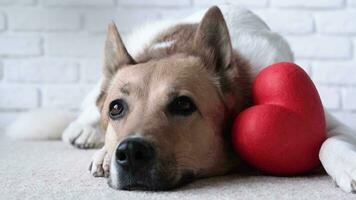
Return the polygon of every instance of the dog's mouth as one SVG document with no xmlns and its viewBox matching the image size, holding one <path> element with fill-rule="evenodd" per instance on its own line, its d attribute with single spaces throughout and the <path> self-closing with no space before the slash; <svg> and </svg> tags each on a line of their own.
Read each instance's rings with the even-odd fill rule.
<svg viewBox="0 0 356 200">
<path fill-rule="evenodd" d="M 190 171 L 185 171 L 181 173 L 180 178 L 176 179 L 166 177 L 175 177 L 176 172 L 171 172 L 170 176 L 166 173 L 162 174 L 150 171 L 150 173 L 145 173 L 140 176 L 135 176 L 129 173 L 126 173 L 122 171 L 119 171 L 117 178 L 118 179 L 110 177 L 108 181 L 109 186 L 114 189 L 121 190 L 134 191 L 132 190 L 141 191 L 162 191 L 171 190 L 184 185 L 188 184 L 194 180 L 194 173 Z"/>
<path fill-rule="evenodd" d="M 175 183 L 172 183 L 162 182 L 158 184 L 156 183 L 157 184 L 134 183 L 123 185 L 121 185 L 119 189 L 123 190 L 134 191 L 132 190 L 141 191 L 160 191 L 171 190 L 178 187 L 188 184 L 194 180 L 194 176 L 193 173 L 189 172 L 185 172 L 187 173 L 184 173 L 180 179 L 180 180 Z"/>
<path fill-rule="evenodd" d="M 194 179 L 194 174 L 192 170 L 183 169 L 178 167 L 176 160 L 173 155 L 162 157 L 164 156 L 158 156 L 154 148 L 145 148 L 150 147 L 149 143 L 139 140 L 132 140 L 132 139 L 118 146 L 115 158 L 111 163 L 110 174 L 108 181 L 109 186 L 114 189 L 123 190 L 143 190 L 158 191 L 169 190 L 188 183 Z M 130 143 L 132 148 L 136 145 L 136 149 L 135 154 L 129 154 L 126 152 L 129 146 L 125 143 Z M 156 155 L 153 157 L 148 157 L 147 151 L 152 153 L 148 155 Z"/>
<path fill-rule="evenodd" d="M 142 183 L 138 182 L 124 183 L 120 181 L 121 183 L 117 185 L 115 184 L 111 184 L 113 183 L 109 181 L 108 183 L 111 188 L 119 190 L 136 191 L 162 191 L 169 190 L 177 186 L 174 185 L 176 184 L 170 184 L 166 182 L 164 183 L 154 183 L 153 181 L 149 183 Z"/>
<path fill-rule="evenodd" d="M 143 191 L 152 190 L 151 188 L 146 185 L 142 184 L 140 184 L 134 183 L 136 184 L 131 184 L 122 186 L 122 188 L 120 189 L 125 190 L 131 191 L 134 190 Z"/>
</svg>

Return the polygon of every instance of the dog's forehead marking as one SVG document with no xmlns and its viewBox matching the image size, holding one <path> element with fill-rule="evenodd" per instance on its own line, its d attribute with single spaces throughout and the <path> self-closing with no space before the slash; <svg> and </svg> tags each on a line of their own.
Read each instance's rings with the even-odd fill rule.
<svg viewBox="0 0 356 200">
<path fill-rule="evenodd" d="M 153 49 L 167 48 L 172 46 L 175 42 L 175 40 L 167 40 L 169 41 L 165 41 L 153 44 L 151 47 Z"/>
<path fill-rule="evenodd" d="M 130 87 L 129 83 L 125 83 L 120 89 L 121 93 L 122 93 L 128 96 L 130 95 Z"/>
<path fill-rule="evenodd" d="M 122 69 L 118 72 L 111 85 L 112 87 L 112 91 L 117 91 L 124 95 L 128 96 L 131 95 L 144 94 L 145 87 L 148 85 L 147 82 L 152 70 L 151 71 L 150 66 L 144 66 L 140 64 L 135 66 L 130 66 Z"/>
</svg>

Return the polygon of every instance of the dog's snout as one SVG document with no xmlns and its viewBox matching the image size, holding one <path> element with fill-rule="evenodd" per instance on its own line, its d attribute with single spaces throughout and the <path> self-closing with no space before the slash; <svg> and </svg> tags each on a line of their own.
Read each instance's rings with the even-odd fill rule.
<svg viewBox="0 0 356 200">
<path fill-rule="evenodd" d="M 154 149 L 150 143 L 144 140 L 135 138 L 133 139 L 127 139 L 120 143 L 116 150 L 116 160 L 119 165 L 126 170 L 134 171 L 138 169 L 143 166 L 147 165 L 152 162 L 155 156 L 155 154 Z"/>
</svg>

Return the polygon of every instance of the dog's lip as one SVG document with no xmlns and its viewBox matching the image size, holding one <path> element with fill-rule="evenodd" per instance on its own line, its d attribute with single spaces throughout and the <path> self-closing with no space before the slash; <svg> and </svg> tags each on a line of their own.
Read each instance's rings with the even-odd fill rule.
<svg viewBox="0 0 356 200">
<path fill-rule="evenodd" d="M 132 183 L 134 184 L 129 184 L 122 187 L 123 190 L 130 190 L 128 191 L 135 190 L 139 190 L 146 191 L 151 189 L 147 186 L 148 185 L 137 183 Z"/>
</svg>

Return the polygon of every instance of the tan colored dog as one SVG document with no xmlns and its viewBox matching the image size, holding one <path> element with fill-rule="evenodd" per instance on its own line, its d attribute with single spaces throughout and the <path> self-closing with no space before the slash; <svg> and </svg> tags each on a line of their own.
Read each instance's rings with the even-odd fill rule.
<svg viewBox="0 0 356 200">
<path fill-rule="evenodd" d="M 109 25 L 105 51 L 104 75 L 102 80 L 84 100 L 81 114 L 74 120 L 60 109 L 49 111 L 45 109 L 28 113 L 16 120 L 9 128 L 7 134 L 15 138 L 30 139 L 45 139 L 62 137 L 65 142 L 80 148 L 89 148 L 102 147 L 94 155 L 90 169 L 92 175 L 99 177 L 104 176 L 109 177 L 109 186 L 118 189 L 137 189 L 158 190 L 174 188 L 195 178 L 225 174 L 236 167 L 238 163 L 237 157 L 232 150 L 229 127 L 236 114 L 251 104 L 250 89 L 251 82 L 263 68 L 273 63 L 284 61 L 293 62 L 293 56 L 288 44 L 280 35 L 271 31 L 265 23 L 250 11 L 230 6 L 221 9 L 226 17 L 226 23 L 219 8 L 213 6 L 202 16 L 200 12 L 178 22 L 151 24 L 129 39 L 127 45 L 127 51 L 114 24 Z M 322 145 L 319 157 L 324 168 L 341 189 L 347 192 L 356 192 L 356 141 L 356 132 L 337 120 L 326 111 L 327 139 Z M 231 39 L 227 26 L 231 32 Z"/>
<path fill-rule="evenodd" d="M 174 27 L 161 34 L 154 40 L 153 44 L 163 41 L 174 41 L 169 48 L 154 48 L 150 44 L 141 55 L 134 59 L 130 56 L 125 47 L 114 24 L 109 25 L 105 51 L 104 79 L 100 95 L 97 104 L 101 111 L 101 122 L 106 134 L 105 145 L 109 159 L 115 154 L 116 161 L 110 177 L 112 187 L 128 189 L 140 188 L 149 189 L 165 189 L 173 187 L 187 181 L 187 178 L 217 175 L 227 173 L 236 163 L 229 142 L 226 137 L 232 117 L 248 105 L 249 99 L 248 81 L 250 81 L 247 70 L 248 65 L 232 48 L 227 27 L 220 11 L 217 7 L 213 7 L 206 14 L 200 24 L 180 25 Z"/>
</svg>

